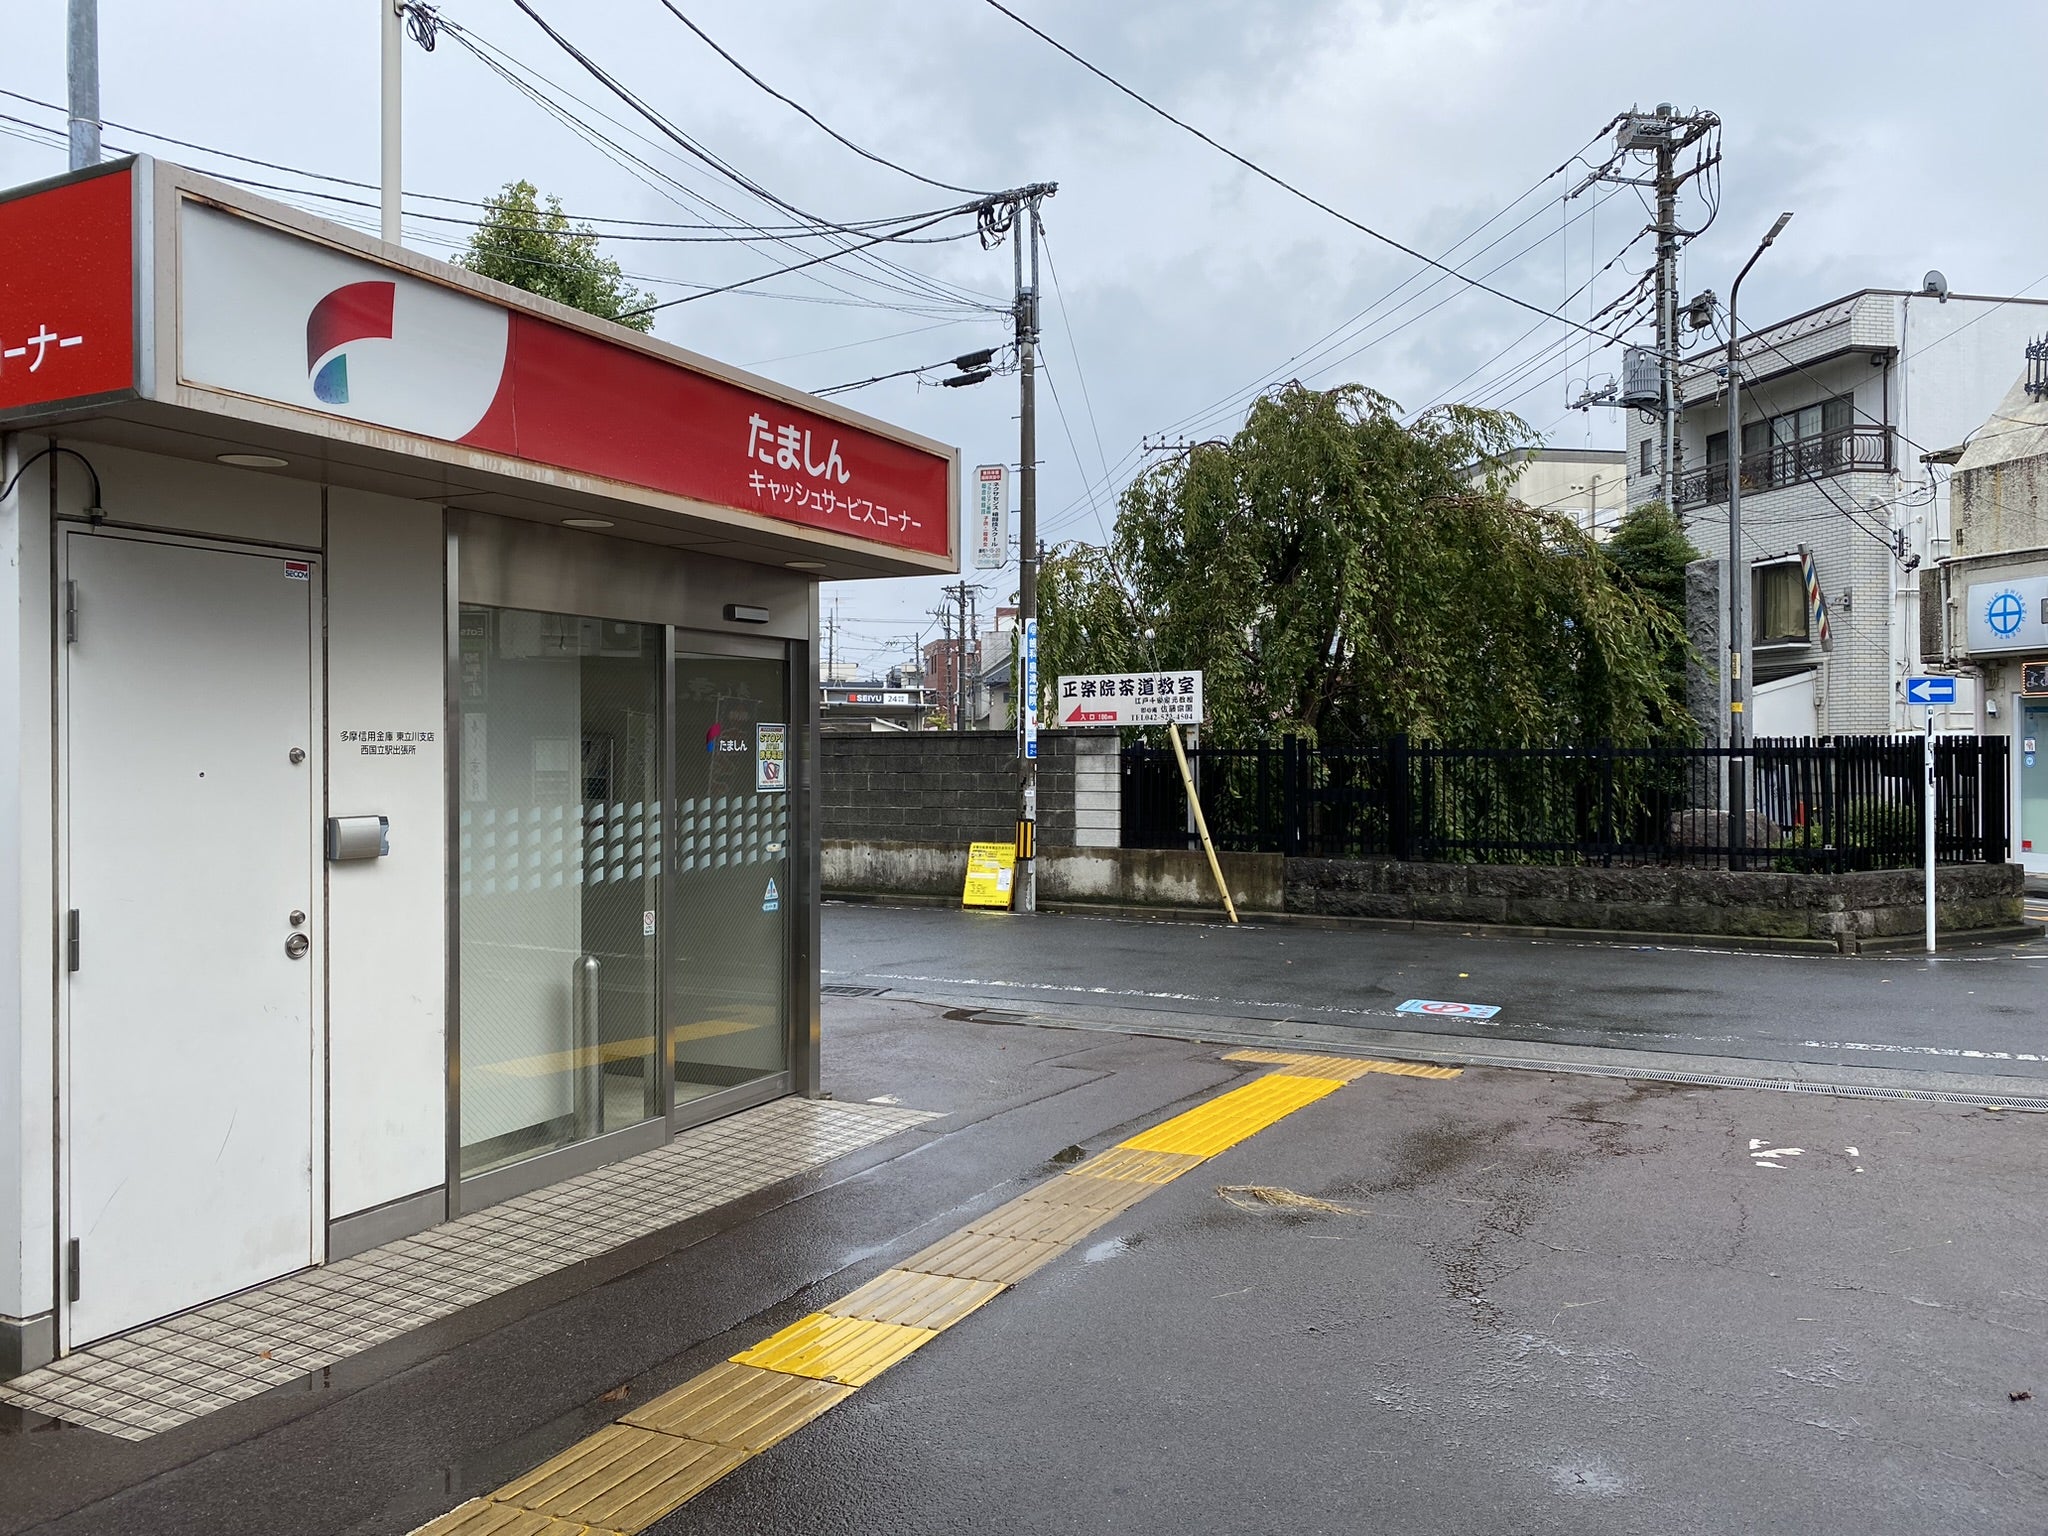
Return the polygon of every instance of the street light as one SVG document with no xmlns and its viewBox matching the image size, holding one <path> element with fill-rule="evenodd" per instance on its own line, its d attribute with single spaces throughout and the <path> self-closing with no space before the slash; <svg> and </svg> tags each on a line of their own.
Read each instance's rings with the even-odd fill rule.
<svg viewBox="0 0 2048 1536">
<path fill-rule="evenodd" d="M 1742 460 L 1739 398 L 1738 303 L 1741 282 L 1790 221 L 1792 212 L 1782 212 L 1736 277 L 1728 300 L 1727 390 L 1728 545 L 1730 702 L 1729 707 L 1729 820 L 1731 854 L 1746 842 L 1746 777 L 1739 754 L 1749 738 L 1744 715 L 1745 664 L 1749 651 L 1745 631 L 1747 574 L 1742 558 L 1740 511 Z"/>
</svg>

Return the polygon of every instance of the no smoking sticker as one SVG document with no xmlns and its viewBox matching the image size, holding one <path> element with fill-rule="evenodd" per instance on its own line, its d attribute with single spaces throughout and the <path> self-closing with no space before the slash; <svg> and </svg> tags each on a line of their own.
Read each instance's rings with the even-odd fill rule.
<svg viewBox="0 0 2048 1536">
<path fill-rule="evenodd" d="M 1396 1013 L 1479 1019 L 1490 1019 L 1501 1011 L 1499 1006 L 1435 1000 L 1411 999 L 1399 1004 Z"/>
</svg>

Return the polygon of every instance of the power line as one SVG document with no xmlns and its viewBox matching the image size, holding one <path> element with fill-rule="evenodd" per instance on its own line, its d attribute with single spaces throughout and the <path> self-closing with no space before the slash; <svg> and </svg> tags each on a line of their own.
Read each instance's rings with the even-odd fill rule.
<svg viewBox="0 0 2048 1536">
<path fill-rule="evenodd" d="M 643 102 L 629 101 L 642 119 L 660 129 L 668 143 L 658 143 L 472 31 L 440 17 L 440 28 L 500 79 L 661 194 L 695 203 L 762 234 L 763 242 L 800 250 L 785 233 L 744 221 L 715 200 L 684 185 L 665 171 L 603 133 L 554 97 L 563 97 L 660 153 L 673 154 L 672 143 L 689 150 L 689 160 L 678 159 L 701 175 L 716 160 Z M 934 299 L 954 312 L 999 313 L 1007 311 L 972 289 L 912 272 L 870 252 L 859 252 L 844 275 L 890 292 L 912 296 L 913 288 L 858 269 L 872 264 L 876 271 L 909 280 L 922 304 L 878 303 L 908 313 L 932 314 Z M 805 230 L 805 234 L 866 233 L 884 221 L 849 221 Z M 806 280 L 851 299 L 855 295 L 811 271 Z M 729 166 L 718 173 L 730 181 Z"/>
<path fill-rule="evenodd" d="M 768 84 L 731 54 L 669 0 L 659 0 L 663 7 L 728 64 L 762 91 L 799 114 L 841 145 L 868 160 L 929 186 L 978 198 L 989 196 L 988 190 L 964 187 L 930 178 L 865 148 L 834 129 L 806 107 Z"/>
<path fill-rule="evenodd" d="M 1321 355 L 1334 340 L 1348 332 L 1355 335 L 1359 323 L 1378 312 L 1424 276 L 1420 270 L 1401 280 L 1361 310 L 1300 349 L 1276 367 L 1267 369 L 1257 380 L 1162 428 L 1164 434 L 1212 420 L 1255 396 L 1307 357 Z M 1550 172 L 1535 181 L 1475 228 L 1438 253 L 1440 265 L 1577 163 L 1583 163 L 1584 151 L 1605 136 L 1610 122 Z M 1097 488 L 1106 490 L 1116 474 L 1146 451 L 1142 441 L 1139 447 L 1125 451 L 1097 485 L 1084 484 L 1084 491 L 1049 521 L 1049 526 L 1069 522 L 1085 500 L 1092 505 Z M 1540 215 L 1540 208 L 1464 259 L 1467 263 L 1492 249 Z M 1425 287 L 1424 292 L 1444 280 L 1439 275 Z"/>
<path fill-rule="evenodd" d="M 795 217 L 836 233 L 854 233 L 844 225 L 813 213 L 776 194 L 691 138 L 604 68 L 545 19 L 528 0 L 513 0 L 513 4 L 540 28 L 542 32 L 586 72 L 686 152 L 749 193 Z M 971 203 L 944 210 L 947 216 L 975 211 L 976 204 Z"/>
<path fill-rule="evenodd" d="M 1508 303 L 1583 331 L 1591 328 L 1465 274 L 1333 207 L 1166 110 L 1017 14 L 999 0 L 986 0 L 987 4 L 1139 105 L 1189 134 L 1261 178 L 1372 239 Z M 514 0 L 524 10 L 527 0 Z"/>
</svg>

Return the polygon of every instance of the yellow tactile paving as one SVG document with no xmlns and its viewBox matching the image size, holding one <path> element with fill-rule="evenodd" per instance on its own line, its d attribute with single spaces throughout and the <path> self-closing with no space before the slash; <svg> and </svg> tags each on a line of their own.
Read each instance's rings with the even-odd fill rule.
<svg viewBox="0 0 2048 1536">
<path fill-rule="evenodd" d="M 1003 1283 L 890 1269 L 824 1309 L 830 1314 L 938 1331 L 949 1328 L 1008 1288 Z"/>
<path fill-rule="evenodd" d="M 1049 1179 L 1028 1189 L 1018 1198 L 1043 1204 L 1083 1206 L 1112 1214 L 1135 1205 L 1154 1192 L 1155 1186 L 1129 1181 L 1087 1177 L 1077 1171 Z"/>
<path fill-rule="evenodd" d="M 567 1521 L 486 1499 L 473 1499 L 415 1530 L 410 1536 L 613 1536 L 617 1534 L 577 1521 Z"/>
<path fill-rule="evenodd" d="M 735 1363 L 854 1386 L 863 1385 L 938 1335 L 936 1330 L 839 1316 L 819 1311 L 804 1318 L 730 1359 Z"/>
<path fill-rule="evenodd" d="M 620 1423 L 755 1453 L 764 1451 L 853 1393 L 854 1387 L 724 1361 L 621 1418 Z"/>
<path fill-rule="evenodd" d="M 1272 1073 L 1218 1097 L 1120 1144 L 1127 1149 L 1181 1153 L 1202 1157 L 1213 1156 L 1343 1086 L 1339 1081 Z"/>
<path fill-rule="evenodd" d="M 780 1441 L 1132 1205 L 1207 1159 L 1369 1072 L 1452 1079 L 1458 1067 L 1243 1049 L 1224 1058 L 1289 1068 L 1249 1082 L 1034 1187 L 836 1301 L 640 1408 L 485 1499 L 474 1499 L 419 1529 L 414 1536 L 635 1536 L 749 1458 Z"/>
<path fill-rule="evenodd" d="M 1291 1076 L 1328 1077 L 1347 1082 L 1374 1073 L 1452 1080 L 1461 1075 L 1463 1068 L 1454 1066 L 1254 1049 L 1245 1049 L 1227 1053 L 1223 1059 L 1286 1066 Z"/>
<path fill-rule="evenodd" d="M 1015 1284 L 1066 1250 L 1070 1243 L 1029 1240 L 962 1229 L 901 1263 L 898 1267 L 919 1272 Z"/>
<path fill-rule="evenodd" d="M 1079 1205 L 1065 1205 L 1021 1196 L 975 1219 L 962 1230 L 992 1236 L 1021 1238 L 1063 1246 L 1071 1244 L 1111 1219 L 1118 1212 Z"/>
<path fill-rule="evenodd" d="M 635 1532 L 651 1525 L 749 1458 L 749 1452 L 615 1423 L 490 1495 L 489 1500 L 607 1531 Z"/>
<path fill-rule="evenodd" d="M 1202 1157 L 1190 1154 L 1140 1150 L 1125 1144 L 1091 1159 L 1068 1171 L 1070 1176 L 1120 1180 L 1156 1186 L 1170 1182 L 1203 1161 Z"/>
</svg>

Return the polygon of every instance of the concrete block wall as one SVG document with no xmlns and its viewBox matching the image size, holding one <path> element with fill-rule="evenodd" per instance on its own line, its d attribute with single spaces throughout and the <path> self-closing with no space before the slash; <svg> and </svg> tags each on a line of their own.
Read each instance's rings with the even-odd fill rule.
<svg viewBox="0 0 2048 1536">
<path fill-rule="evenodd" d="M 828 841 L 936 843 L 961 846 L 974 841 L 1008 841 L 1014 837 L 1019 804 L 1015 736 L 1009 731 L 827 735 L 820 740 L 821 834 Z M 1115 734 L 1042 732 L 1039 739 L 1038 838 L 1040 849 L 1117 846 L 1120 841 L 1118 743 Z"/>
</svg>

